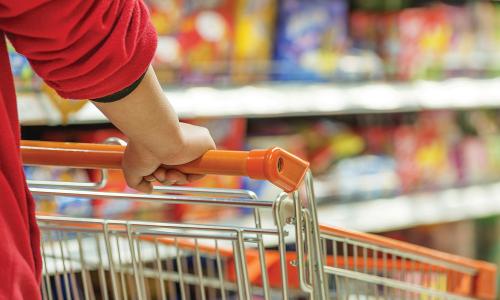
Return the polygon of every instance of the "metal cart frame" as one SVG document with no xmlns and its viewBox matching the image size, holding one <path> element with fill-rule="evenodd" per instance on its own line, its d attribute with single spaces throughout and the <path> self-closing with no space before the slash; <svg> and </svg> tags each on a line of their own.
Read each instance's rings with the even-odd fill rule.
<svg viewBox="0 0 500 300">
<path fill-rule="evenodd" d="M 201 158 L 189 164 L 175 167 L 186 173 L 249 176 L 253 178 L 269 180 L 284 191 L 274 200 L 260 200 L 253 192 L 244 190 L 174 187 L 157 186 L 153 194 L 136 194 L 99 191 L 106 183 L 106 169 L 120 168 L 124 145 L 78 144 L 22 141 L 22 153 L 25 164 L 103 169 L 100 183 L 78 183 L 29 181 L 30 190 L 37 197 L 71 197 L 108 199 L 114 201 L 145 201 L 168 204 L 215 205 L 251 209 L 253 214 L 252 221 L 245 224 L 221 225 L 217 223 L 205 224 L 128 220 L 120 218 L 82 218 L 38 214 L 37 219 L 42 233 L 43 277 L 41 290 L 44 299 L 321 299 L 495 299 L 496 266 L 488 263 L 472 260 L 373 235 L 355 232 L 329 226 L 319 225 L 311 175 L 306 162 L 278 148 L 249 151 L 210 151 Z"/>
</svg>

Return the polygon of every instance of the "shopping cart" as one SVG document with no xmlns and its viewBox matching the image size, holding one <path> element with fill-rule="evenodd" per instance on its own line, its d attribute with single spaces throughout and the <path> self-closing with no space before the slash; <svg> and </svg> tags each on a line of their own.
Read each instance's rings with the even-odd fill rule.
<svg viewBox="0 0 500 300">
<path fill-rule="evenodd" d="M 29 181 L 30 189 L 36 197 L 69 197 L 111 199 L 115 201 L 146 201 L 169 204 L 214 205 L 251 209 L 252 217 L 248 220 L 239 220 L 231 225 L 144 221 L 113 218 L 80 218 L 39 214 L 37 218 L 42 234 L 43 274 L 41 291 L 44 299 L 364 299 L 495 299 L 496 266 L 484 262 L 472 260 L 381 237 L 318 224 L 311 174 L 306 162 L 278 148 L 246 152 L 224 151 L 210 151 L 194 162 L 176 168 L 189 173 L 236 175 L 269 180 L 284 191 L 273 201 L 261 200 L 251 191 L 241 190 L 176 187 L 156 187 L 154 194 L 141 194 L 106 192 L 100 190 L 106 183 L 106 169 L 119 169 L 123 151 L 123 145 L 78 144 L 24 141 L 21 146 L 25 164 L 103 169 L 100 183 L 76 183 Z"/>
</svg>

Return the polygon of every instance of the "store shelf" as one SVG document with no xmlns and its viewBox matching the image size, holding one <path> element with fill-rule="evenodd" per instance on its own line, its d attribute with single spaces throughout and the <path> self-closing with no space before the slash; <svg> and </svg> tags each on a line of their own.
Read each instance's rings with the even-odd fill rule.
<svg viewBox="0 0 500 300">
<path fill-rule="evenodd" d="M 439 192 L 427 193 L 384 199 L 378 199 L 362 202 L 320 206 L 318 210 L 320 222 L 332 225 L 361 231 L 378 232 L 411 227 L 421 225 L 442 223 L 483 217 L 500 214 L 500 183 L 444 190 Z"/>
<path fill-rule="evenodd" d="M 341 204 L 319 205 L 318 210 L 318 215 L 320 223 L 363 232 L 382 232 L 413 227 L 417 226 L 450 222 L 485 217 L 500 214 L 500 183 L 481 185 L 446 190 L 437 192 L 432 192 L 382 199 L 378 199 Z M 230 220 L 224 220 L 224 224 L 239 225 L 245 227 L 251 227 L 253 223 L 253 217 Z M 272 216 L 265 213 L 262 217 L 264 225 L 272 226 Z"/>
<path fill-rule="evenodd" d="M 425 109 L 466 109 L 476 107 L 500 107 L 500 79 L 462 79 L 452 79 L 440 82 L 422 81 L 404 84 L 372 83 L 352 85 L 317 84 L 274 84 L 225 88 L 197 87 L 167 90 L 166 93 L 180 117 L 184 118 L 227 117 L 251 117 L 302 116 L 362 113 L 376 113 L 410 111 L 417 111 Z M 19 108 L 21 123 L 28 125 L 57 125 L 61 123 L 61 116 L 53 104 L 43 95 L 19 95 Z M 101 123 L 106 122 L 105 118 L 94 106 L 87 104 L 81 110 L 70 117 L 69 124 Z M 38 101 L 39 109 L 34 110 L 32 105 L 33 101 Z"/>
</svg>

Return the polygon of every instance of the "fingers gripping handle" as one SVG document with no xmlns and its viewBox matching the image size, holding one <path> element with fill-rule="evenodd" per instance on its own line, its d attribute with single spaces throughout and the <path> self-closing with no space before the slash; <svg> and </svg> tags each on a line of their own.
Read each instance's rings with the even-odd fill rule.
<svg viewBox="0 0 500 300">
<path fill-rule="evenodd" d="M 251 178 L 269 181 L 287 192 L 291 192 L 297 189 L 302 181 L 309 166 L 307 162 L 279 148 L 272 148 L 265 150 L 238 151 L 212 150 L 207 152 L 201 157 L 187 164 L 174 166 L 167 166 L 191 174 L 211 174 L 226 175 L 247 176 Z M 42 165 L 63 166 L 83 168 L 97 168 L 120 169 L 124 150 L 124 146 L 97 144 L 67 143 L 32 141 L 21 141 L 21 150 L 24 163 L 30 165 Z"/>
</svg>

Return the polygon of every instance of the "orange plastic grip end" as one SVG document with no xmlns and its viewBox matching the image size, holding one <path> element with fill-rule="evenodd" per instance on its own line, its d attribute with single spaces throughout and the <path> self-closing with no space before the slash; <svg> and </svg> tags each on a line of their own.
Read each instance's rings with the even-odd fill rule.
<svg viewBox="0 0 500 300">
<path fill-rule="evenodd" d="M 296 191 L 301 183 L 309 167 L 309 163 L 290 153 L 278 148 L 272 148 L 267 150 L 254 150 L 250 151 L 247 160 L 247 175 L 252 178 L 257 179 L 264 179 L 269 181 L 281 188 L 286 192 Z"/>
</svg>

